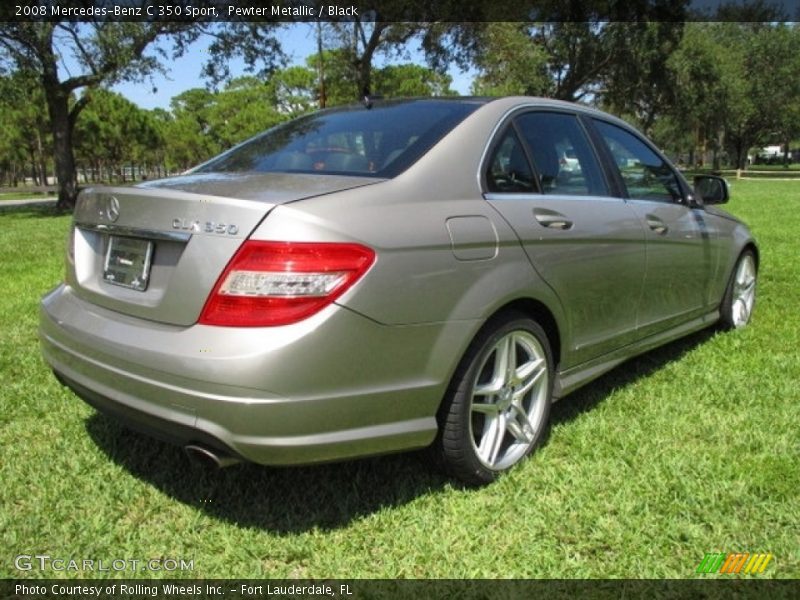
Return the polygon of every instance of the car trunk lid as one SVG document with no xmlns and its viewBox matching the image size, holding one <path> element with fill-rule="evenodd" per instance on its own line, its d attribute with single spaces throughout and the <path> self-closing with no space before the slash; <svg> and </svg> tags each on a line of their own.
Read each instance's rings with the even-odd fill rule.
<svg viewBox="0 0 800 600">
<path fill-rule="evenodd" d="M 96 187 L 82 191 L 76 206 L 68 256 L 67 282 L 80 297 L 94 304 L 131 316 L 178 326 L 187 326 L 195 323 L 218 277 L 241 244 L 276 205 L 370 184 L 380 180 L 367 178 L 305 174 L 265 173 L 228 175 L 212 173 L 177 177 L 131 187 Z"/>
</svg>

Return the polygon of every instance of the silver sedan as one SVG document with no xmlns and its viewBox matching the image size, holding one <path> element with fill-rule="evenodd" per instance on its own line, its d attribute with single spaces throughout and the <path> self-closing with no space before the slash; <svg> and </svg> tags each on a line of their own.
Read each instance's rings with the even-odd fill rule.
<svg viewBox="0 0 800 600">
<path fill-rule="evenodd" d="M 96 187 L 81 192 L 69 241 L 66 280 L 42 299 L 40 333 L 43 353 L 58 379 L 89 403 L 132 426 L 184 446 L 191 455 L 223 466 L 244 460 L 273 465 L 329 461 L 429 446 L 437 460 L 452 476 L 470 484 L 486 484 L 527 456 L 544 439 L 551 403 L 635 355 L 706 326 L 737 328 L 748 324 L 754 305 L 758 250 L 748 227 L 716 206 L 729 198 L 724 179 L 698 176 L 692 187 L 648 140 L 617 118 L 582 106 L 535 98 L 474 99 L 461 98 L 379 102 L 310 114 L 265 132 L 181 176 L 128 187 Z"/>
</svg>

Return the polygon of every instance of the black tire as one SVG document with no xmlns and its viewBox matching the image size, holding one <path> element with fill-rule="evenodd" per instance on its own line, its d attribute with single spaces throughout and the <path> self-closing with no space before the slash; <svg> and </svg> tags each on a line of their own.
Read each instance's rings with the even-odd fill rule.
<svg viewBox="0 0 800 600">
<path fill-rule="evenodd" d="M 720 308 L 720 318 L 719 325 L 722 330 L 729 330 L 743 328 L 748 324 L 751 318 L 755 303 L 757 275 L 757 264 L 753 250 L 745 250 L 739 257 L 731 273 Z"/>
<path fill-rule="evenodd" d="M 439 432 L 432 449 L 439 464 L 452 476 L 469 485 L 483 485 L 491 482 L 529 455 L 546 438 L 554 378 L 553 360 L 549 342 L 544 330 L 534 321 L 522 313 L 509 312 L 490 321 L 478 334 L 459 364 L 438 415 Z M 502 355 L 510 357 L 510 361 L 503 362 Z"/>
</svg>

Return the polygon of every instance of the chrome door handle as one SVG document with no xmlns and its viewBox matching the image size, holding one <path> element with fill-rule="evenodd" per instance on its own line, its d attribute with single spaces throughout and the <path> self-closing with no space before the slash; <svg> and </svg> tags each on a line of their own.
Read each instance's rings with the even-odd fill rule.
<svg viewBox="0 0 800 600">
<path fill-rule="evenodd" d="M 652 215 L 647 215 L 646 220 L 647 224 L 651 230 L 660 235 L 666 234 L 669 230 L 662 220 Z"/>
<path fill-rule="evenodd" d="M 549 228 L 561 230 L 568 230 L 573 226 L 573 222 L 571 221 L 565 216 L 557 212 L 546 209 L 534 209 L 533 212 L 535 218 L 540 225 Z"/>
</svg>

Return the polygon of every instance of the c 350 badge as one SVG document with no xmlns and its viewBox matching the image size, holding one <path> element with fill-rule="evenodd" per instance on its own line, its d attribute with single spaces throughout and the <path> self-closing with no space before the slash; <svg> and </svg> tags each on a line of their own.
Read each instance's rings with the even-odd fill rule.
<svg viewBox="0 0 800 600">
<path fill-rule="evenodd" d="M 177 230 L 188 231 L 192 233 L 206 233 L 222 235 L 236 235 L 239 231 L 239 227 L 234 224 L 210 221 L 202 222 L 199 220 L 192 220 L 184 218 L 175 218 L 172 222 L 172 227 Z"/>
</svg>

